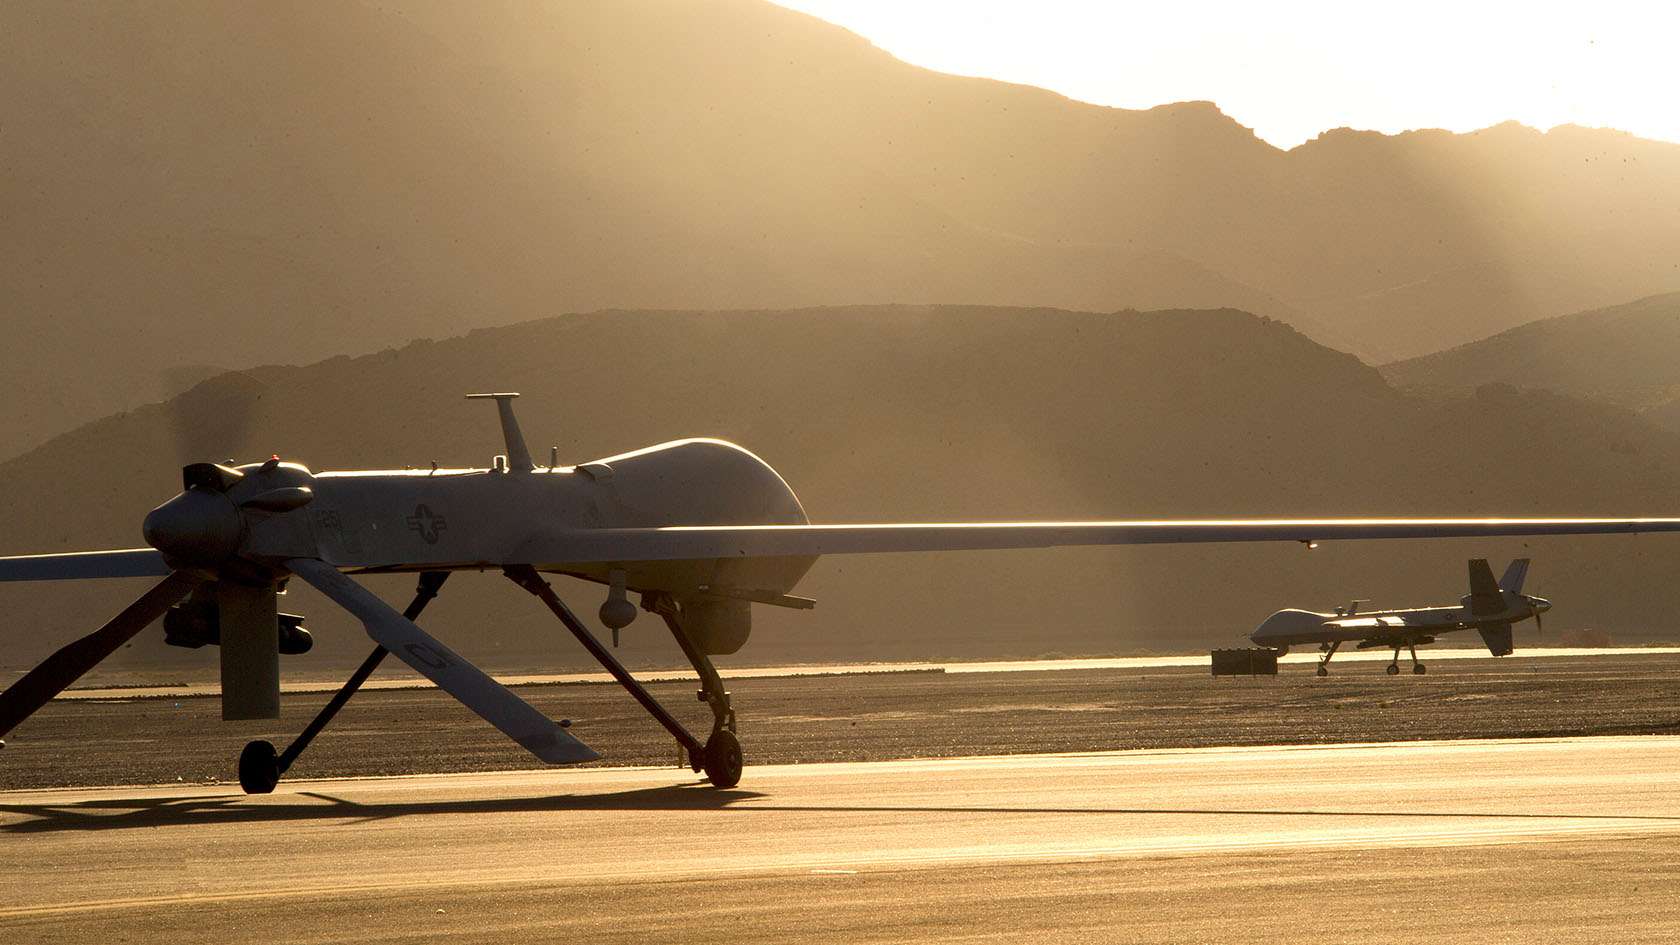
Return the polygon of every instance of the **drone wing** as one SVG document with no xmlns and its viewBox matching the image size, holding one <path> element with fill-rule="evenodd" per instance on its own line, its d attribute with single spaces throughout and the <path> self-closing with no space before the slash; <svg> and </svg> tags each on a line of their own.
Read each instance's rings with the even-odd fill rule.
<svg viewBox="0 0 1680 945">
<path fill-rule="evenodd" d="M 549 530 L 524 543 L 505 559 L 459 565 L 476 569 L 513 564 L 558 565 L 576 563 L 711 559 L 745 557 L 802 557 L 843 554 L 1019 549 L 1075 546 L 1266 541 L 1312 542 L 1357 539 L 1440 538 L 1652 533 L 1680 531 L 1680 518 L 1444 518 L 1436 519 L 1325 519 L 1161 520 L 983 523 L 896 523 L 816 525 L 733 525 Z M 117 550 L 0 558 L 0 582 L 158 576 L 171 574 L 160 553 L 152 549 Z M 400 569 L 406 562 L 343 562 L 343 566 L 369 570 Z M 430 563 L 431 570 L 449 567 Z"/>
<path fill-rule="evenodd" d="M 0 581 L 26 581 L 167 576 L 172 572 L 159 552 L 150 548 L 0 557 Z"/>
<path fill-rule="evenodd" d="M 709 559 L 745 557 L 797 557 L 844 554 L 1018 549 L 1072 546 L 1261 541 L 1317 542 L 1326 540 L 1616 534 L 1680 531 L 1680 518 L 1515 518 L 1503 519 L 1148 520 L 1067 522 L 708 526 L 682 526 L 554 531 L 534 539 L 516 551 L 517 563 L 554 564 L 617 561 Z"/>
</svg>

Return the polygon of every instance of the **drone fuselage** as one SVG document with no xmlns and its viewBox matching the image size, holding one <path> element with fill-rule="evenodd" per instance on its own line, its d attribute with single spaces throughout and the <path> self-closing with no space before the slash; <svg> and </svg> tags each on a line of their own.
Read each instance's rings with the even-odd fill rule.
<svg viewBox="0 0 1680 945">
<path fill-rule="evenodd" d="M 712 438 L 676 441 L 580 465 L 510 469 L 502 458 L 490 469 L 413 469 L 313 473 L 296 463 L 269 463 L 238 467 L 244 478 L 226 491 L 228 510 L 241 514 L 243 532 L 233 548 L 219 539 L 210 550 L 231 550 L 224 562 L 177 560 L 220 571 L 302 557 L 318 558 L 348 572 L 407 572 L 501 567 L 508 560 L 525 561 L 542 571 L 562 573 L 607 583 L 613 571 L 623 571 L 628 591 L 660 591 L 681 598 L 707 593 L 771 595 L 789 592 L 815 561 L 814 556 L 660 561 L 543 561 L 540 550 L 555 533 L 604 533 L 613 529 L 696 525 L 807 524 L 805 513 L 793 491 L 767 463 L 739 446 Z M 147 538 L 167 554 L 172 515 L 193 516 L 174 530 L 182 535 L 214 532 L 203 523 L 205 498 L 190 489 L 155 511 L 148 520 Z M 313 492 L 306 504 L 276 512 L 251 507 L 252 498 L 299 488 Z"/>
</svg>

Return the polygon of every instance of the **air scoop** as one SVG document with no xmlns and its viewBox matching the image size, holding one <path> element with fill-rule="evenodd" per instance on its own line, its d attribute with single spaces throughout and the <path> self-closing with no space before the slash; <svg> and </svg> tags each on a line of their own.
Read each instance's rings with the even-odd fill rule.
<svg viewBox="0 0 1680 945">
<path fill-rule="evenodd" d="M 314 491 L 308 486 L 290 486 L 267 490 L 238 503 L 241 508 L 249 508 L 276 513 L 292 511 L 309 503 L 314 497 Z"/>
</svg>

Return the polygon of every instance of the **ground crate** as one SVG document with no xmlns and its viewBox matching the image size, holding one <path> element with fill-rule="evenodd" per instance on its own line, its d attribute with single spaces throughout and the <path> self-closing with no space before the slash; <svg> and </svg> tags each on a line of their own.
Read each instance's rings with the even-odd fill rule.
<svg viewBox="0 0 1680 945">
<path fill-rule="evenodd" d="M 1240 648 L 1238 649 L 1215 649 L 1211 651 L 1211 661 L 1212 675 L 1217 676 L 1242 675 L 1276 675 L 1278 654 L 1275 650 L 1264 648 Z"/>
</svg>

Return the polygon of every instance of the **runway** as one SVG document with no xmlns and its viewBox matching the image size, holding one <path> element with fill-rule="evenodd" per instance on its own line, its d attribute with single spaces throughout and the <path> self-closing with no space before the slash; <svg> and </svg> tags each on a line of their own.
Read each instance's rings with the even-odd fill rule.
<svg viewBox="0 0 1680 945">
<path fill-rule="evenodd" d="M 1671 933 L 1677 918 L 1668 900 L 1639 902 L 1637 879 L 1671 889 L 1680 830 L 1680 737 L 1635 737 L 1147 751 L 750 767 L 739 789 L 719 792 L 672 768 L 553 770 L 286 783 L 268 798 L 194 786 L 3 792 L 0 796 L 0 941 L 114 941 L 118 931 L 141 940 L 218 941 L 259 921 L 270 941 L 368 941 L 576 934 L 594 941 L 645 941 L 650 929 L 682 930 L 685 940 L 819 940 L 842 928 L 855 940 L 1013 940 L 1026 922 L 1053 940 L 1182 940 L 1185 930 L 1265 941 L 1263 917 L 1285 902 L 1417 899 L 1438 886 L 1487 904 L 1456 919 L 1534 924 L 1525 941 L 1571 930 L 1567 921 L 1544 922 L 1510 893 L 1550 882 L 1554 899 L 1575 892 Z M 1578 865 L 1546 871 L 1536 866 L 1557 859 L 1602 859 L 1586 886 Z M 1231 908 L 1249 895 L 1264 913 Z M 1272 929 L 1299 942 L 1300 926 Z M 1428 939 L 1413 922 L 1406 940 Z M 1000 928 L 998 909 L 1018 918 Z M 1466 930 L 1449 922 L 1443 940 Z"/>
<path fill-rule="evenodd" d="M 733 680 L 895 673 L 985 674 L 1207 668 L 1211 657 L 1206 652 L 1152 656 L 975 661 L 894 662 L 728 667 L 725 675 Z M 1680 655 L 1680 647 L 1651 646 L 1647 647 L 1529 647 L 1509 657 L 1494 657 L 1484 648 L 1429 647 L 1421 653 L 1423 660 L 1497 662 L 1514 667 L 1531 665 L 1528 661 L 1591 657 L 1643 658 Z M 192 697 L 220 695 L 219 682 L 155 685 L 93 686 L 64 691 L 58 699 L 95 700 Z M 606 672 L 576 672 L 572 673 L 496 673 L 493 677 L 508 687 L 614 682 Z M 430 680 L 398 667 L 394 676 L 372 679 L 362 685 L 363 691 L 385 691 L 433 688 Z M 281 690 L 289 694 L 332 693 L 342 685 L 342 678 L 283 680 Z M 694 676 L 693 670 L 685 667 L 639 671 L 635 674 L 644 682 L 687 681 Z M 1337 654 L 1335 663 L 1391 661 L 1389 650 L 1353 651 Z M 1320 659 L 1315 650 L 1299 649 L 1280 658 L 1280 664 L 1312 666 Z"/>
</svg>

